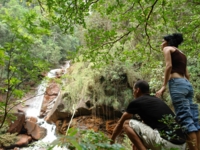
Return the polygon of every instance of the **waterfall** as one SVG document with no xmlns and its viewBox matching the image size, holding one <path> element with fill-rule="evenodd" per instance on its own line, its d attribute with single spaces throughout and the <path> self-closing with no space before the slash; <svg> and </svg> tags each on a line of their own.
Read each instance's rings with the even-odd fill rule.
<svg viewBox="0 0 200 150">
<path fill-rule="evenodd" d="M 46 85 L 47 85 L 46 81 L 42 81 L 42 83 L 38 86 L 37 95 L 32 99 L 32 103 L 29 104 L 29 107 L 26 111 L 26 116 L 29 117 L 38 117 L 40 114 L 40 112 L 42 105 L 44 97 L 44 94 L 46 90 Z"/>
<path fill-rule="evenodd" d="M 37 91 L 37 95 L 32 100 L 31 98 L 31 103 L 30 103 L 28 108 L 26 111 L 26 117 L 34 117 L 38 119 L 37 124 L 38 124 L 42 127 L 46 128 L 47 130 L 47 135 L 42 139 L 36 142 L 50 143 L 57 139 L 56 134 L 55 136 L 55 132 L 56 126 L 53 124 L 49 124 L 43 119 L 45 118 L 39 118 L 41 109 L 43 102 L 44 96 L 46 89 L 46 87 L 48 84 L 46 80 L 43 80 L 41 84 L 38 86 Z M 64 71 L 63 74 L 65 74 L 68 67 L 69 69 L 70 65 L 70 61 L 67 61 L 65 65 L 61 67 L 63 68 L 61 69 L 54 69 L 48 72 L 47 75 L 48 78 L 53 78 L 57 76 L 57 72 L 61 70 Z M 35 144 L 35 146 L 33 147 L 31 147 L 31 150 L 39 150 L 40 148 L 39 144 Z M 54 147 L 55 150 L 60 149 L 67 150 L 67 148 Z M 60 91 L 58 95 L 53 101 L 56 101 L 60 95 L 61 93 Z M 29 150 L 30 148 L 23 148 L 23 150 Z"/>
</svg>

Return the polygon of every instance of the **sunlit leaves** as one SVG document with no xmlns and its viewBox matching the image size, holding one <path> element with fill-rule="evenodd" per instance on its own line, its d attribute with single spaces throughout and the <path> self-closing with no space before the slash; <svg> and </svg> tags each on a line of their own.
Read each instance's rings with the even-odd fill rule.
<svg viewBox="0 0 200 150">
<path fill-rule="evenodd" d="M 30 11 L 26 8 L 20 5 L 18 2 L 12 0 L 4 6 L 1 10 L 0 18 L 1 22 L 0 23 L 4 28 L 1 28 L 2 33 L 7 32 L 7 34 L 3 34 L 4 38 L 1 43 L 1 47 L 0 51 L 1 51 L 0 57 L 2 57 L 1 62 L 2 67 L 1 70 L 1 77 L 0 75 L 2 89 L 2 93 L 5 94 L 3 102 L 6 104 L 4 108 L 4 112 L 2 120 L 0 127 L 1 128 L 4 123 L 9 112 L 10 111 L 9 106 L 13 104 L 12 101 L 23 96 L 25 92 L 29 88 L 23 89 L 23 83 L 29 80 L 33 80 L 38 81 L 37 76 L 40 72 L 38 71 L 48 69 L 43 67 L 41 70 L 40 66 L 34 66 L 33 60 L 38 61 L 40 60 L 34 55 L 33 56 L 30 50 L 32 45 L 34 44 L 37 39 L 42 37 L 43 35 L 48 33 L 48 29 L 43 28 L 39 26 L 39 22 L 37 12 L 30 10 Z M 43 66 L 45 65 L 45 61 L 43 59 Z"/>
<path fill-rule="evenodd" d="M 64 32 L 71 32 L 71 34 L 74 30 L 74 26 L 80 24 L 84 26 L 85 28 L 85 16 L 89 15 L 90 7 L 92 5 L 93 1 L 89 0 L 90 1 L 75 0 L 77 1 L 59 0 L 45 0 L 47 1 L 42 1 L 40 4 L 41 7 L 45 7 L 46 4 L 47 8 L 46 13 L 49 13 L 50 16 L 53 20 L 54 24 L 58 24 Z"/>
<path fill-rule="evenodd" d="M 1 48 L 0 51 L 0 66 L 4 65 L 4 59 L 5 57 L 4 52 Z"/>
</svg>

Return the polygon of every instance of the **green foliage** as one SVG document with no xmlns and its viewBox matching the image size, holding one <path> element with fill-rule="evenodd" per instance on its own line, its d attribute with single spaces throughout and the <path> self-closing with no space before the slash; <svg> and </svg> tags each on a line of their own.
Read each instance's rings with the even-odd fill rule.
<svg viewBox="0 0 200 150">
<path fill-rule="evenodd" d="M 200 81 L 199 76 L 200 76 L 199 72 L 200 62 L 197 58 L 190 58 L 188 63 L 189 67 L 188 65 L 188 70 L 190 74 L 190 82 L 192 83 L 194 90 L 194 100 L 199 103 L 200 101 L 200 92 L 199 88 L 200 90 L 200 84 L 199 86 Z"/>
<path fill-rule="evenodd" d="M 131 87 L 136 76 L 136 71 L 141 73 L 140 79 L 144 79 L 150 82 L 152 89 L 152 93 L 158 90 L 161 85 L 163 78 L 163 57 L 161 57 L 160 46 L 163 35 L 174 32 L 182 32 L 184 36 L 184 42 L 180 47 L 188 57 L 188 67 L 191 74 L 191 81 L 194 86 L 195 92 L 195 100 L 199 102 L 199 75 L 198 71 L 200 58 L 199 52 L 200 42 L 199 26 L 200 22 L 199 16 L 200 10 L 200 5 L 197 1 L 179 0 L 164 0 L 160 1 L 156 0 L 136 0 L 120 0 L 112 0 L 108 1 L 104 0 L 90 0 L 86 1 L 78 0 L 74 1 L 62 0 L 39 0 L 19 1 L 12 0 L 8 1 L 1 1 L 0 12 L 0 78 L 0 94 L 7 95 L 0 104 L 1 109 L 0 113 L 6 116 L 12 108 L 7 106 L 14 100 L 21 99 L 28 88 L 24 88 L 23 84 L 31 81 L 38 82 L 37 76 L 42 72 L 57 65 L 68 58 L 85 62 L 84 64 L 77 66 L 77 70 L 67 77 L 69 85 L 65 87 L 66 93 L 65 101 L 69 107 L 81 99 L 92 99 L 94 103 L 112 105 L 117 108 L 126 106 L 132 95 Z M 64 33 L 73 33 L 74 31 L 75 36 L 67 35 Z M 164 99 L 169 100 L 169 96 L 165 95 Z M 123 64 L 115 64 L 115 62 L 123 62 Z"/>
<path fill-rule="evenodd" d="M 65 61 L 69 50 L 75 52 L 77 47 L 79 44 L 77 38 L 69 35 L 64 35 L 59 28 L 55 26 L 51 27 L 49 20 L 46 19 L 45 15 L 41 15 L 39 7 L 34 5 L 28 6 L 22 2 L 11 0 L 4 3 L 4 7 L 0 7 L 0 36 L 2 37 L 0 40 L 0 92 L 3 96 L 1 104 L 1 108 L 0 115 L 2 118 L 0 128 L 2 127 L 7 117 L 14 106 L 18 104 L 17 100 L 21 100 L 24 95 L 30 89 L 30 85 L 36 85 L 40 80 L 39 76 L 49 70 L 49 67 L 53 67 Z"/>
<path fill-rule="evenodd" d="M 165 124 L 169 129 L 169 131 L 163 132 L 162 131 L 160 132 L 161 136 L 162 136 L 169 140 L 172 139 L 179 139 L 179 138 L 176 134 L 176 130 L 185 130 L 175 121 L 175 117 L 174 117 L 171 115 L 164 115 L 166 116 L 162 116 L 164 117 L 160 120 L 159 121 Z"/>
<path fill-rule="evenodd" d="M 16 134 L 5 133 L 7 132 L 7 128 L 5 127 L 4 127 L 0 129 L 0 147 L 8 147 L 15 143 L 17 139 Z"/>
<path fill-rule="evenodd" d="M 118 62 L 116 62 L 101 69 L 93 68 L 91 63 L 75 63 L 69 71 L 70 75 L 65 78 L 67 78 L 67 82 L 64 88 L 65 93 L 63 98 L 67 110 L 70 110 L 72 105 L 77 103 L 81 100 L 89 100 L 95 105 L 99 105 L 104 104 L 108 106 L 111 106 L 117 109 L 124 109 L 128 104 L 133 97 L 132 94 L 132 89 L 133 83 L 137 80 L 142 78 L 134 69 L 129 67 L 131 66 Z"/>
<path fill-rule="evenodd" d="M 47 29 L 42 28 L 36 23 L 38 19 L 36 12 L 32 11 L 20 6 L 18 2 L 12 0 L 8 3 L 6 3 L 6 6 L 0 9 L 1 15 L 0 14 L 1 24 L 9 35 L 5 35 L 2 41 L 0 50 L 4 56 L 3 62 L 1 66 L 1 77 L 0 75 L 1 83 L 1 89 L 0 93 L 3 94 L 3 101 L 4 105 L 2 119 L 0 127 L 1 128 L 6 120 L 6 118 L 13 106 L 13 100 L 22 98 L 22 97 L 26 91 L 23 87 L 23 83 L 24 83 L 31 79 L 36 81 L 38 80 L 37 75 L 43 70 L 45 70 L 46 66 L 45 62 L 41 63 L 39 67 L 38 63 L 43 61 L 31 54 L 30 48 L 35 40 L 48 32 Z"/>
<path fill-rule="evenodd" d="M 129 148 L 129 150 L 132 149 L 132 143 L 126 134 L 125 133 L 123 140 L 123 142 L 121 143 L 123 147 L 126 147 L 124 148 L 128 150 Z"/>
<path fill-rule="evenodd" d="M 191 59 L 199 60 L 199 35 L 199 10 L 200 5 L 197 1 L 179 0 L 175 1 L 171 0 L 154 1 L 152 0 L 148 1 L 144 0 L 136 1 L 135 0 L 123 1 L 110 0 L 110 1 L 103 0 L 91 1 L 93 0 L 85 1 L 80 0 L 74 1 L 44 0 L 40 1 L 32 0 L 27 3 L 29 5 L 34 5 L 38 2 L 41 12 L 47 16 L 48 21 L 43 19 L 41 20 L 41 24 L 48 26 L 53 25 L 65 32 L 71 32 L 75 31 L 76 36 L 78 37 L 82 44 L 78 52 L 78 56 L 72 52 L 68 58 L 73 59 L 76 61 L 88 61 L 93 63 L 97 67 L 103 67 L 117 60 L 123 62 L 130 61 L 136 65 L 140 64 L 138 69 L 141 69 L 145 72 L 156 72 L 156 75 L 150 75 L 152 79 L 151 81 L 154 91 L 158 90 L 163 74 L 161 72 L 163 65 L 159 62 L 163 61 L 160 51 L 160 46 L 163 35 L 174 32 L 181 32 L 184 36 L 184 42 L 181 46 L 180 49 Z M 46 42 L 50 45 L 48 48 L 50 52 L 43 53 L 49 61 L 57 62 L 54 60 L 63 55 L 54 50 L 54 49 L 63 51 L 62 40 L 58 46 L 51 46 L 52 41 L 51 38 Z M 198 87 L 195 83 L 194 87 L 198 89 Z M 53 37 L 57 37 L 56 33 Z M 149 76 L 144 79 L 149 79 Z M 194 68 L 196 66 L 190 66 Z M 196 75 L 193 77 L 196 79 Z M 155 80 L 158 78 L 158 82 Z"/>
<path fill-rule="evenodd" d="M 71 128 L 70 129 L 66 136 L 64 136 L 53 142 L 53 144 L 60 145 L 61 145 L 70 149 L 71 150 L 109 150 L 126 150 L 119 144 L 110 144 L 110 140 L 104 133 L 100 132 L 95 132 L 91 130 L 82 130 Z"/>
<path fill-rule="evenodd" d="M 16 134 L 4 133 L 6 134 L 0 134 L 0 146 L 3 147 L 8 147 L 15 143 L 17 139 Z"/>
</svg>

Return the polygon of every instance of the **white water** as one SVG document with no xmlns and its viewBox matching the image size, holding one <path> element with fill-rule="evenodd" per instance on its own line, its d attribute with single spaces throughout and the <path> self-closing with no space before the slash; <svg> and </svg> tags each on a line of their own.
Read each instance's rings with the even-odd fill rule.
<svg viewBox="0 0 200 150">
<path fill-rule="evenodd" d="M 46 81 L 42 81 L 42 82 L 38 87 L 37 93 L 36 97 L 33 98 L 32 102 L 29 106 L 29 107 L 26 112 L 26 116 L 29 117 L 38 117 L 40 114 L 40 112 L 42 105 L 44 97 L 44 94 L 46 90 L 46 85 L 47 85 Z"/>
<path fill-rule="evenodd" d="M 47 145 L 57 139 L 56 134 L 55 136 L 55 132 L 56 126 L 53 124 L 48 124 L 43 118 L 39 118 L 40 113 L 44 97 L 45 91 L 46 91 L 47 81 L 44 80 L 38 87 L 37 96 L 33 99 L 31 104 L 30 104 L 28 109 L 26 111 L 26 117 L 35 117 L 38 119 L 37 123 L 42 127 L 46 128 L 47 130 L 47 135 L 42 139 L 38 141 L 38 144 L 34 144 L 36 145 L 27 149 L 28 148 L 23 148 L 23 150 L 40 150 L 41 148 L 39 143 L 44 143 Z M 65 66 L 62 67 L 62 69 L 54 69 L 49 72 L 48 72 L 47 76 L 48 78 L 52 78 L 56 77 L 58 72 L 63 71 L 63 74 L 65 74 L 68 67 L 69 69 L 70 65 L 70 61 L 67 61 L 65 65 Z M 67 148 L 62 148 L 57 146 L 52 149 L 54 150 L 67 150 Z M 56 101 L 59 96 L 60 92 L 59 92 L 58 96 L 52 101 Z"/>
</svg>

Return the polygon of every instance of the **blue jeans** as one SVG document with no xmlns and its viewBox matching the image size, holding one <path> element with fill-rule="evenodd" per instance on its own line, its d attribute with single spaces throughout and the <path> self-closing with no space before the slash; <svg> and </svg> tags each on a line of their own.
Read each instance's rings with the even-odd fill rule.
<svg viewBox="0 0 200 150">
<path fill-rule="evenodd" d="M 198 116 L 199 116 L 198 109 L 198 105 L 193 103 L 193 95 L 194 95 L 192 86 L 188 80 L 184 78 L 173 78 L 168 81 L 169 89 L 170 94 L 175 111 L 177 120 L 184 129 L 186 133 L 194 132 L 199 130 L 200 128 Z"/>
</svg>

